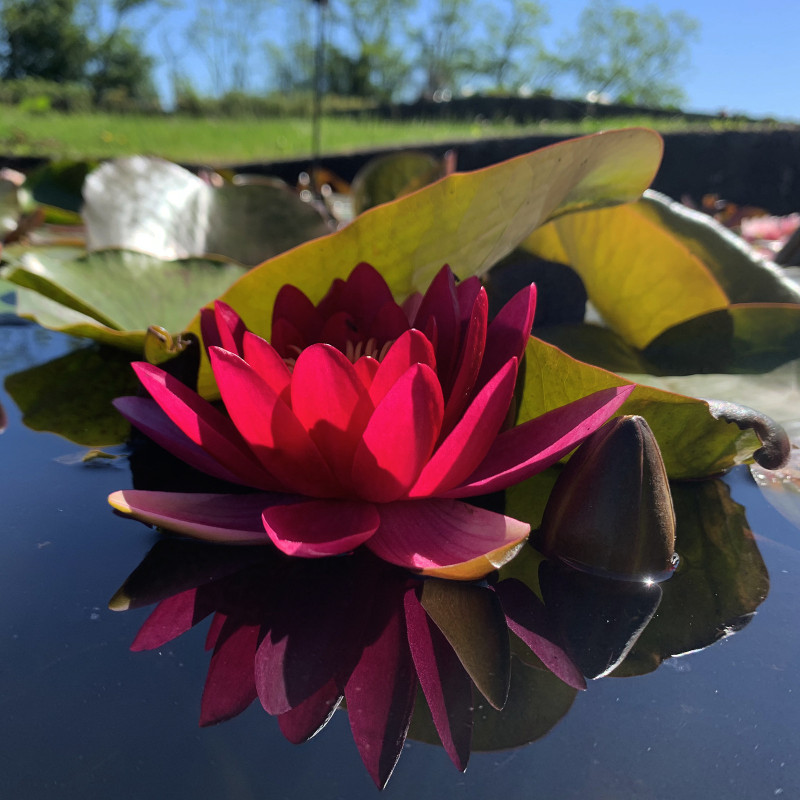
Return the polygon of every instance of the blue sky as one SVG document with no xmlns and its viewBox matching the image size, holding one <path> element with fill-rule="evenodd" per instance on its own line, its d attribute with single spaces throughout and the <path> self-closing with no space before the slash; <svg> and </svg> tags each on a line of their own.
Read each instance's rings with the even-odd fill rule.
<svg viewBox="0 0 800 800">
<path fill-rule="evenodd" d="M 641 9 L 653 4 L 663 12 L 682 11 L 700 21 L 699 35 L 691 48 L 691 68 L 681 76 L 687 96 L 686 110 L 717 112 L 721 110 L 800 121 L 800 91 L 798 79 L 800 64 L 798 37 L 800 30 L 800 0 L 683 0 L 622 0 L 624 5 Z M 551 45 L 575 27 L 586 0 L 544 0 L 552 21 L 542 32 L 545 43 Z M 153 53 L 162 56 L 165 27 L 172 30 L 168 40 L 180 49 L 178 32 L 185 27 L 195 6 L 192 0 L 186 0 L 185 5 L 170 12 L 149 38 L 148 43 Z M 291 8 L 296 25 L 298 10 L 312 22 L 311 5 L 307 0 L 275 0 L 276 11 L 272 17 L 274 28 L 265 33 L 274 41 L 285 30 L 287 11 Z M 208 76 L 203 64 L 182 46 L 184 61 L 197 85 L 202 87 Z M 162 64 L 157 72 L 159 87 L 168 85 L 167 68 Z M 420 0 L 421 9 L 433 0 Z M 253 32 L 255 38 L 265 32 Z"/>
</svg>

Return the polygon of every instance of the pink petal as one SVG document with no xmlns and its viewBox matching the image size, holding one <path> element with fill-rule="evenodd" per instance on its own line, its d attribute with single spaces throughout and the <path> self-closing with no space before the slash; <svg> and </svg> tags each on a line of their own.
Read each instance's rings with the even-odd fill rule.
<svg viewBox="0 0 800 800">
<path fill-rule="evenodd" d="M 351 551 L 371 538 L 380 523 L 380 519 L 374 505 L 364 502 L 341 500 L 318 500 L 266 508 L 263 515 L 263 525 L 269 537 L 277 548 L 288 555 L 312 558 L 343 554 Z"/>
<path fill-rule="evenodd" d="M 512 359 L 484 386 L 453 430 L 437 449 L 422 471 L 416 483 L 409 492 L 409 497 L 428 497 L 447 491 L 467 478 L 483 460 L 495 440 L 507 414 L 515 386 L 517 371 L 517 359 Z"/>
<path fill-rule="evenodd" d="M 418 330 L 411 329 L 398 338 L 381 361 L 370 386 L 370 396 L 374 405 L 377 406 L 386 394 L 407 371 L 412 366 L 418 363 L 425 364 L 434 370 L 436 366 L 434 350 L 430 340 Z"/>
<path fill-rule="evenodd" d="M 267 543 L 269 539 L 263 528 L 261 517 L 263 510 L 273 504 L 290 502 L 295 498 L 281 494 L 214 494 L 158 492 L 133 489 L 115 492 L 109 496 L 108 501 L 116 510 L 143 522 L 199 539 L 231 543 Z"/>
<path fill-rule="evenodd" d="M 446 399 L 446 408 L 442 431 L 445 435 L 455 426 L 474 394 L 473 389 L 482 364 L 487 329 L 488 313 L 488 300 L 485 290 L 481 287 L 475 298 L 473 306 L 464 326 L 459 358 L 451 387 L 443 387 Z"/>
<path fill-rule="evenodd" d="M 278 716 L 278 721 L 281 731 L 287 740 L 294 744 L 301 744 L 316 735 L 328 722 L 339 705 L 343 697 L 335 681 L 331 680 L 301 704 Z"/>
<path fill-rule="evenodd" d="M 242 483 L 240 476 L 230 471 L 224 467 L 201 447 L 190 440 L 169 418 L 155 401 L 144 397 L 127 396 L 115 398 L 112 402 L 115 408 L 130 422 L 143 433 L 163 448 L 191 466 L 217 478 L 236 483 Z"/>
<path fill-rule="evenodd" d="M 400 603 L 402 595 L 395 597 L 379 597 L 380 605 L 391 609 L 389 618 L 371 638 L 345 687 L 345 695 L 352 734 L 362 759 L 370 775 L 379 788 L 385 786 L 398 760 L 406 738 L 416 695 L 417 681 L 408 645 L 404 616 Z"/>
<path fill-rule="evenodd" d="M 280 477 L 281 483 L 291 491 L 316 497 L 337 495 L 340 489 L 328 466 L 307 431 L 292 411 L 256 372 L 242 359 L 221 349 L 212 348 L 210 352 L 211 363 L 223 400 L 233 422 L 246 440 L 251 450 L 270 473 Z"/>
<path fill-rule="evenodd" d="M 243 346 L 244 360 L 252 367 L 277 395 L 281 396 L 290 384 L 292 375 L 284 360 L 271 344 L 264 339 L 248 331 L 243 337 Z"/>
<path fill-rule="evenodd" d="M 355 362 L 354 367 L 356 373 L 363 386 L 369 391 L 373 381 L 380 367 L 380 362 L 374 358 L 370 357 L 361 357 Z"/>
<path fill-rule="evenodd" d="M 506 488 L 525 479 L 558 461 L 616 413 L 633 389 L 634 384 L 601 390 L 502 433 L 496 439 L 485 459 L 465 484 L 441 494 L 447 497 L 466 497 L 489 493 Z"/>
<path fill-rule="evenodd" d="M 389 390 L 374 411 L 364 432 L 362 440 L 355 452 L 352 471 L 353 483 L 360 497 L 377 502 L 388 502 L 403 496 L 417 479 L 421 470 L 430 457 L 439 434 L 444 407 L 438 377 L 426 364 L 414 364 Z"/>
<path fill-rule="evenodd" d="M 536 285 L 530 285 L 517 293 L 500 311 L 488 327 L 483 361 L 477 382 L 479 388 L 505 363 L 512 357 L 521 359 L 531 332 L 536 304 Z"/>
<path fill-rule="evenodd" d="M 586 689 L 586 682 L 582 673 L 563 649 L 555 642 L 557 638 L 550 622 L 544 605 L 529 587 L 521 581 L 512 578 L 500 581 L 494 588 L 501 602 L 508 626 L 536 655 L 549 670 L 571 687 L 581 690 Z"/>
<path fill-rule="evenodd" d="M 201 704 L 200 726 L 212 725 L 234 717 L 245 710 L 257 696 L 254 677 L 254 658 L 261 630 L 261 625 L 246 625 L 229 620 L 221 632 L 212 656 L 203 692 Z"/>
<path fill-rule="evenodd" d="M 339 475 L 347 490 L 346 478 L 350 473 L 354 454 L 374 409 L 368 393 L 350 361 L 338 350 L 326 344 L 306 348 L 298 358 L 292 375 L 291 394 L 292 410 L 301 424 L 308 432 L 333 472 Z"/>
<path fill-rule="evenodd" d="M 144 362 L 137 362 L 132 365 L 141 382 L 154 399 L 167 415 L 194 443 L 199 445 L 224 467 L 238 476 L 240 482 L 260 488 L 273 487 L 276 482 L 257 462 L 231 420 L 189 388 L 159 368 Z"/>
<path fill-rule="evenodd" d="M 287 319 L 273 319 L 272 324 L 271 344 L 282 357 L 286 359 L 295 359 L 300 352 L 306 347 L 308 343 L 302 334 Z"/>
<path fill-rule="evenodd" d="M 214 305 L 215 318 L 222 348 L 238 355 L 242 355 L 242 340 L 247 329 L 244 323 L 236 311 L 224 302 L 217 300 Z"/>
<path fill-rule="evenodd" d="M 431 621 L 412 588 L 406 591 L 404 602 L 409 645 L 418 677 L 430 709 L 435 726 L 445 750 L 456 767 L 463 772 L 466 768 L 470 753 L 473 723 L 472 706 L 472 683 L 469 676 L 452 647 L 436 624 Z"/>
<path fill-rule="evenodd" d="M 481 577 L 509 559 L 528 535 L 531 526 L 512 518 L 457 501 L 436 498 L 432 499 L 400 501 L 378 506 L 381 526 L 367 544 L 368 549 L 383 560 L 410 569 L 428 571 L 465 564 L 487 557 L 473 577 Z M 492 554 L 501 551 L 499 563 L 492 563 Z"/>
</svg>

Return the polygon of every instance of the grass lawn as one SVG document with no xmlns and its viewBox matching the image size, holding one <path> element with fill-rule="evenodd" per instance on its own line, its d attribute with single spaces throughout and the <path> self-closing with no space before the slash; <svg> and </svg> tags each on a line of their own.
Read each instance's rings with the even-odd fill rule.
<svg viewBox="0 0 800 800">
<path fill-rule="evenodd" d="M 260 162 L 309 156 L 311 146 L 311 123 L 309 119 L 279 118 L 196 119 L 187 117 L 92 114 L 35 113 L 4 105 L 0 110 L 0 154 L 75 159 L 113 157 L 137 153 L 156 155 L 180 162 L 199 162 L 217 165 L 240 162 Z M 587 120 L 579 125 L 572 123 L 540 123 L 536 124 L 449 122 L 395 122 L 382 120 L 327 117 L 322 123 L 322 152 L 327 154 L 396 145 L 404 145 L 531 134 L 582 134 L 598 130 L 641 124 L 662 130 L 697 129 L 682 120 L 647 119 Z M 729 129 L 737 124 L 728 121 L 701 124 L 700 129 Z"/>
</svg>

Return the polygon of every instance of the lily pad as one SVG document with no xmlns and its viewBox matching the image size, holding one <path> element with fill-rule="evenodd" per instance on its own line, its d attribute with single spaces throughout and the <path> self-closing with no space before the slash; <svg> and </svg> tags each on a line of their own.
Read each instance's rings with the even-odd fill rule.
<svg viewBox="0 0 800 800">
<path fill-rule="evenodd" d="M 364 211 L 382 203 L 388 202 L 418 189 L 440 178 L 444 173 L 443 164 L 429 154 L 413 151 L 401 151 L 384 155 L 370 160 L 356 175 L 351 186 L 355 214 L 360 214 Z"/>
<path fill-rule="evenodd" d="M 475 172 L 453 174 L 400 199 L 368 210 L 344 229 L 280 255 L 254 269 L 225 292 L 221 299 L 236 309 L 249 329 L 260 335 L 269 336 L 273 302 L 281 286 L 292 282 L 314 302 L 319 302 L 334 278 L 345 278 L 358 262 L 368 261 L 382 273 L 397 298 L 425 288 L 444 263 L 449 263 L 458 275 L 483 274 L 541 224 L 572 212 L 634 200 L 647 187 L 660 161 L 662 145 L 659 135 L 644 128 L 608 132 L 563 142 Z M 200 385 L 204 392 L 214 393 L 207 364 Z M 199 332 L 199 316 L 192 324 L 192 332 Z"/>
<path fill-rule="evenodd" d="M 639 384 L 621 409 L 620 414 L 639 414 L 647 420 L 661 449 L 669 477 L 677 479 L 703 477 L 719 473 L 749 459 L 761 445 L 753 431 L 742 431 L 734 424 L 716 419 L 711 413 L 707 402 Z M 597 367 L 574 360 L 558 349 L 532 337 L 526 349 L 522 393 L 518 421 L 523 422 L 598 390 L 630 383 L 626 379 Z"/>
<path fill-rule="evenodd" d="M 304 202 L 287 186 L 273 183 L 240 185 L 225 183 L 217 188 L 176 164 L 152 157 L 133 156 L 106 162 L 88 176 L 83 187 L 84 203 L 82 215 L 86 224 L 88 249 L 92 251 L 109 248 L 130 249 L 149 253 L 162 259 L 182 259 L 213 254 L 227 257 L 248 265 L 254 265 L 301 243 L 329 232 L 327 225 L 314 207 Z"/>
<path fill-rule="evenodd" d="M 140 252 L 109 250 L 90 254 L 70 260 L 45 255 L 43 251 L 28 253 L 2 272 L 6 279 L 27 290 L 18 292 L 16 313 L 35 320 L 46 327 L 79 336 L 85 336 L 141 353 L 146 329 L 155 324 L 170 332 L 178 333 L 185 329 L 196 310 L 215 297 L 246 271 L 244 266 L 220 260 L 194 258 L 168 262 Z"/>
</svg>

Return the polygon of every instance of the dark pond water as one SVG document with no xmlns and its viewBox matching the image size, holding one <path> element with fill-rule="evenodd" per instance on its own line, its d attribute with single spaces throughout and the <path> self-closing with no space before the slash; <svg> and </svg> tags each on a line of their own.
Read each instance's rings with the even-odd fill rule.
<svg viewBox="0 0 800 800">
<path fill-rule="evenodd" d="M 149 609 L 109 612 L 107 601 L 158 539 L 143 526 L 115 517 L 104 499 L 109 492 L 132 485 L 127 459 L 80 461 L 85 449 L 55 434 L 35 432 L 22 424 L 16 404 L 3 391 L 0 400 L 8 415 L 8 428 L 0 437 L 2 531 L 0 565 L 0 769 L 4 797 L 35 798 L 358 798 L 378 795 L 351 738 L 346 711 L 337 711 L 327 728 L 304 746 L 291 746 L 257 702 L 234 720 L 201 730 L 197 724 L 209 656 L 204 650 L 204 624 L 156 651 L 133 653 L 128 650 Z M 694 627 L 722 638 L 710 647 L 664 661 L 658 669 L 635 677 L 609 677 L 591 681 L 549 733 L 532 743 L 515 749 L 474 753 L 465 775 L 454 768 L 440 747 L 409 740 L 384 795 L 399 798 L 550 798 L 591 800 L 724 798 L 728 800 L 800 796 L 800 759 L 797 730 L 800 714 L 800 533 L 765 502 L 745 469 L 730 474 L 713 492 L 723 505 L 708 510 L 709 535 L 718 552 L 729 536 L 747 550 L 751 540 L 742 532 L 741 503 L 769 574 L 769 593 L 748 625 L 726 617 L 744 595 L 755 591 L 745 578 L 765 581 L 756 552 L 730 562 L 731 575 L 714 579 L 700 608 L 699 592 L 665 589 L 665 600 L 656 619 L 676 643 Z M 0 326 L 0 369 L 4 378 L 85 345 L 33 326 Z M 703 547 L 685 544 L 681 569 L 690 571 Z M 630 656 L 633 667 L 652 655 L 646 644 Z M 525 701 L 546 706 L 553 696 L 543 695 Z M 664 622 L 668 607 L 680 622 Z"/>
</svg>

